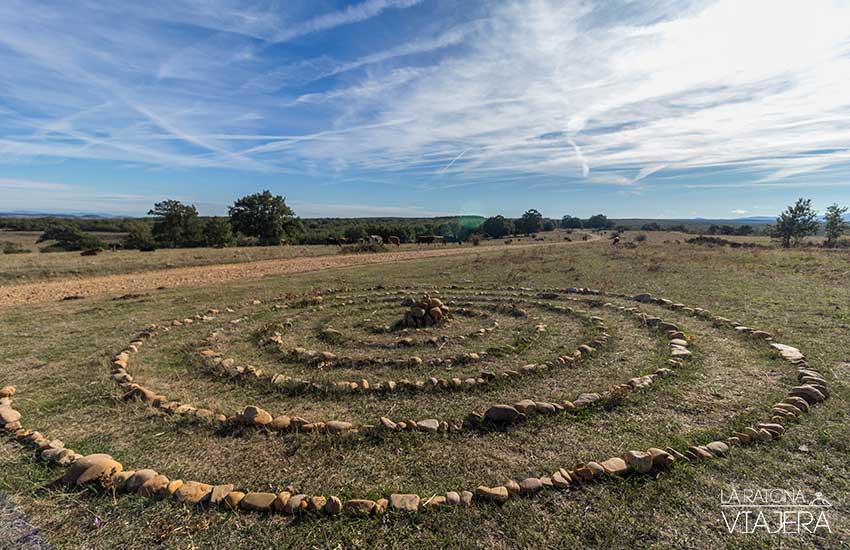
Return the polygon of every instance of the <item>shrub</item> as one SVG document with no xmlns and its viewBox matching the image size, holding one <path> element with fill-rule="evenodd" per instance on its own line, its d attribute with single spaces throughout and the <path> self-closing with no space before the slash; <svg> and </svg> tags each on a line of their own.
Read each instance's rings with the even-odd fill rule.
<svg viewBox="0 0 850 550">
<path fill-rule="evenodd" d="M 30 253 L 32 250 L 23 248 L 19 243 L 8 241 L 4 241 L 3 244 L 3 250 L 2 248 L 4 254 L 13 254 Z"/>
<path fill-rule="evenodd" d="M 636 242 L 643 242 L 647 240 L 647 236 L 644 234 L 637 234 L 639 235 L 635 235 L 633 239 Z"/>
</svg>

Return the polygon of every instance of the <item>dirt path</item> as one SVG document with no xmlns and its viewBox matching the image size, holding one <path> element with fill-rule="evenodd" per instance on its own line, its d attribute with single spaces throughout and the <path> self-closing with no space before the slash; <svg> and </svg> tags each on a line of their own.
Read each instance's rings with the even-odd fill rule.
<svg viewBox="0 0 850 550">
<path fill-rule="evenodd" d="M 562 242 L 521 245 L 473 247 L 382 253 L 306 257 L 180 268 L 114 275 L 0 286 L 0 307 L 32 303 L 59 301 L 68 296 L 89 296 L 101 294 L 124 294 L 156 289 L 160 287 L 196 287 L 248 278 L 258 278 L 263 276 L 305 272 L 342 267 L 377 264 L 428 258 L 472 254 L 482 254 L 540 247 L 576 245 L 598 240 L 594 238 L 589 241 Z"/>
</svg>

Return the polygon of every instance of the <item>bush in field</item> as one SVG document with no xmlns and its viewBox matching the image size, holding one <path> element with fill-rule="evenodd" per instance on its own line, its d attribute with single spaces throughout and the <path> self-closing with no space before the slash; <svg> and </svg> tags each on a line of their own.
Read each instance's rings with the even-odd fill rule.
<svg viewBox="0 0 850 550">
<path fill-rule="evenodd" d="M 243 197 L 237 200 L 229 210 L 230 222 L 233 230 L 251 237 L 256 237 L 259 245 L 277 245 L 286 240 L 292 240 L 301 229 L 301 223 L 292 210 L 286 205 L 284 196 L 272 195 L 270 191 L 266 190 L 261 193 L 257 193 Z"/>
<path fill-rule="evenodd" d="M 636 242 L 643 242 L 647 240 L 647 236 L 644 234 L 637 234 L 639 235 L 635 235 L 633 239 Z"/>
<path fill-rule="evenodd" d="M 615 223 L 606 216 L 602 214 L 598 214 L 593 216 L 592 216 L 587 220 L 583 222 L 584 228 L 593 229 L 610 229 L 614 227 Z"/>
<path fill-rule="evenodd" d="M 142 222 L 137 222 L 130 226 L 129 231 L 122 244 L 123 248 L 129 249 L 146 250 L 150 250 L 156 246 L 149 224 Z"/>
<path fill-rule="evenodd" d="M 836 247 L 842 235 L 850 229 L 850 225 L 843 218 L 844 213 L 848 211 L 848 207 L 840 207 L 837 203 L 828 207 L 825 216 L 825 222 L 824 231 L 826 239 L 824 246 L 829 247 Z"/>
<path fill-rule="evenodd" d="M 206 246 L 215 247 L 222 247 L 232 243 L 233 237 L 231 226 L 227 219 L 218 217 L 206 220 L 204 224 L 203 231 L 204 241 Z"/>
<path fill-rule="evenodd" d="M 783 247 L 788 248 L 799 243 L 806 236 L 812 235 L 817 232 L 819 225 L 817 221 L 817 213 L 811 208 L 811 199 L 805 199 L 799 198 L 795 204 L 790 206 L 777 218 L 776 223 L 773 229 L 773 236 L 781 240 Z"/>
<path fill-rule="evenodd" d="M 173 248 L 199 246 L 203 241 L 202 228 L 195 205 L 185 205 L 179 201 L 173 200 L 166 200 L 155 204 L 153 209 L 147 213 L 155 217 L 152 232 L 153 238 L 159 246 Z"/>
<path fill-rule="evenodd" d="M 57 224 L 47 229 L 39 238 L 37 242 L 40 243 L 50 241 L 55 241 L 55 243 L 42 250 L 47 252 L 60 250 L 65 251 L 76 251 L 88 249 L 101 248 L 104 246 L 102 242 L 94 236 L 88 233 L 81 231 L 77 226 L 62 224 Z"/>
<path fill-rule="evenodd" d="M 7 241 L 2 242 L 3 247 L 2 248 L 3 254 L 14 254 L 29 253 L 32 251 L 24 248 L 18 243 Z"/>
</svg>

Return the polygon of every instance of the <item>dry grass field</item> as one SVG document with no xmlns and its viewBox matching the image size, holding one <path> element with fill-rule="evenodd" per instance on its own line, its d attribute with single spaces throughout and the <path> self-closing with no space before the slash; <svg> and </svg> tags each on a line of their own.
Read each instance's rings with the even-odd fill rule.
<svg viewBox="0 0 850 550">
<path fill-rule="evenodd" d="M 509 498 L 503 505 L 474 499 L 471 507 L 437 505 L 413 514 L 391 510 L 370 516 L 250 512 L 116 493 L 104 488 L 54 486 L 64 469 L 37 459 L 35 451 L 5 436 L 0 444 L 0 515 L 14 520 L 20 529 L 0 536 L 0 547 L 43 541 L 60 548 L 271 548 L 515 548 L 846 548 L 850 537 L 850 423 L 847 416 L 850 359 L 850 250 L 709 247 L 685 244 L 680 234 L 651 233 L 640 243 L 628 232 L 616 248 L 605 239 L 563 247 L 563 234 L 533 248 L 495 243 L 461 254 L 232 280 L 218 284 L 149 290 L 121 299 L 113 292 L 77 300 L 19 304 L 0 308 L 0 384 L 18 388 L 12 400 L 23 424 L 83 454 L 109 453 L 128 470 L 151 468 L 168 478 L 234 485 L 235 489 L 377 500 L 393 493 L 417 493 L 421 499 L 536 477 L 635 450 L 707 444 L 769 417 L 771 408 L 797 383 L 794 368 L 762 341 L 679 309 L 629 299 L 644 291 L 769 332 L 776 341 L 798 347 L 829 383 L 830 397 L 793 422 L 777 440 L 733 448 L 727 457 L 686 462 L 646 475 L 605 476 L 599 481 Z M 322 247 L 272 249 L 159 251 L 148 256 L 122 251 L 87 259 L 69 254 L 0 256 L 0 285 L 160 269 L 167 264 L 188 267 L 336 252 Z M 795 489 L 829 498 L 830 534 L 729 533 L 722 518 L 721 493 L 733 487 Z M 122 399 L 124 392 L 110 377 L 111 360 L 146 326 L 163 325 L 133 356 L 128 370 L 137 382 L 172 400 L 232 417 L 248 405 L 313 422 L 344 419 L 360 431 L 259 429 L 164 412 L 139 399 Z M 460 426 L 470 412 L 529 398 L 539 403 L 562 403 L 670 367 L 670 337 L 640 320 L 638 312 L 675 324 L 686 337 L 691 355 L 647 387 L 614 395 L 580 410 L 530 415 L 523 423 Z M 395 325 L 410 307 L 401 303 L 427 292 L 447 304 L 452 319 L 419 330 Z M 595 339 L 597 349 L 574 363 L 552 361 Z M 416 430 L 372 430 L 382 417 L 423 426 Z M 523 375 L 489 375 L 547 363 L 553 366 Z M 427 430 L 423 419 L 446 420 L 450 429 Z M 602 295 L 565 292 L 570 286 L 599 289 Z M 356 391 L 328 389 L 341 381 L 358 383 Z M 220 364 L 203 358 L 201 350 L 219 353 Z"/>
</svg>

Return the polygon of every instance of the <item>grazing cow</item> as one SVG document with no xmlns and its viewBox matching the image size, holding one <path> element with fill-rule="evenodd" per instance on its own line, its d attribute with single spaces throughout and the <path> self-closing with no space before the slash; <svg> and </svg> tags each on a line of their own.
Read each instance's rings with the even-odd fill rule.
<svg viewBox="0 0 850 550">
<path fill-rule="evenodd" d="M 619 236 L 615 236 L 612 240 L 612 245 L 615 246 L 620 242 L 620 238 Z"/>
<path fill-rule="evenodd" d="M 388 236 L 387 240 L 388 244 L 393 244 L 397 246 L 400 246 L 400 238 L 397 236 Z"/>
<path fill-rule="evenodd" d="M 503 242 L 506 244 L 510 244 L 514 241 L 511 239 L 507 239 Z"/>
<path fill-rule="evenodd" d="M 331 246 L 335 245 L 341 247 L 348 242 L 347 238 L 343 237 L 331 237 L 327 237 L 326 244 Z"/>
<path fill-rule="evenodd" d="M 429 244 L 440 243 L 445 244 L 444 237 L 436 235 L 422 235 L 417 237 L 417 243 L 424 244 Z"/>
<path fill-rule="evenodd" d="M 370 235 L 368 238 L 368 243 L 370 244 L 379 245 L 383 245 L 384 241 L 382 237 L 379 235 Z"/>
<path fill-rule="evenodd" d="M 566 236 L 564 238 L 565 241 L 572 242 L 572 239 L 570 237 Z"/>
<path fill-rule="evenodd" d="M 96 248 L 85 250 L 80 253 L 81 256 L 96 256 L 102 253 L 104 249 L 97 247 L 99 248 Z"/>
</svg>

